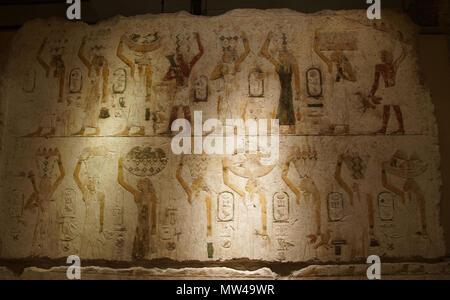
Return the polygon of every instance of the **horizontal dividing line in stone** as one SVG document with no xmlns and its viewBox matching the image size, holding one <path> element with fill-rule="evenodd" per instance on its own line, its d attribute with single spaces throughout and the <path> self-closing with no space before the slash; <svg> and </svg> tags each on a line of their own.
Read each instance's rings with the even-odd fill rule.
<svg viewBox="0 0 450 300">
<path fill-rule="evenodd" d="M 177 135 L 147 135 L 143 136 L 63 136 L 41 137 L 31 137 L 17 136 L 13 136 L 13 138 L 28 139 L 69 139 L 92 138 L 173 138 Z M 391 135 L 384 135 L 362 134 L 357 134 L 327 135 L 317 135 L 309 134 L 300 135 L 284 134 L 280 134 L 280 137 L 342 137 L 375 137 L 379 138 L 386 137 L 399 137 L 397 138 L 406 137 L 432 137 L 432 135 L 420 134 Z M 193 135 L 190 137 L 207 137 L 211 135 Z M 244 137 L 260 137 L 257 135 L 244 135 Z M 269 138 L 274 135 L 268 135 Z M 229 136 L 222 136 L 225 137 L 231 137 Z"/>
</svg>

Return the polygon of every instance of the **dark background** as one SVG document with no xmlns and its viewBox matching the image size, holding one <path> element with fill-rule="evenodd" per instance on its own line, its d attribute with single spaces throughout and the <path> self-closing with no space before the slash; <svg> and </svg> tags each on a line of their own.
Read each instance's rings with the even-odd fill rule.
<svg viewBox="0 0 450 300">
<path fill-rule="evenodd" d="M 450 258 L 450 119 L 448 115 L 450 111 L 450 57 L 449 53 L 450 39 L 450 0 L 381 0 L 382 8 L 392 8 L 406 12 L 421 29 L 418 47 L 420 64 L 423 72 L 423 77 L 431 91 L 436 109 L 436 116 L 438 121 L 441 152 L 442 158 L 442 173 L 443 185 L 442 189 L 441 220 L 446 235 L 447 253 Z M 130 16 L 151 13 L 155 14 L 163 12 L 170 13 L 184 10 L 192 13 L 210 16 L 219 15 L 233 9 L 240 8 L 257 8 L 261 9 L 278 8 L 288 8 L 307 13 L 328 9 L 367 9 L 366 0 L 82 0 L 82 20 L 92 24 L 117 15 Z M 28 20 L 36 18 L 65 17 L 67 8 L 66 0 L 0 0 L 0 71 L 7 60 L 9 44 L 17 30 Z"/>
<path fill-rule="evenodd" d="M 221 14 L 232 9 L 241 8 L 257 8 L 261 9 L 276 8 L 290 8 L 306 13 L 315 12 L 326 9 L 364 9 L 368 7 L 365 0 L 81 0 L 83 9 L 82 16 L 84 22 L 95 23 L 101 20 L 118 15 L 128 16 L 148 13 L 175 12 L 183 10 L 198 14 L 211 16 Z M 35 18 L 44 18 L 54 16 L 65 16 L 67 5 L 65 0 L 0 0 L 0 28 L 14 28 L 20 26 L 27 20 Z M 423 26 L 444 27 L 449 27 L 449 0 L 381 0 L 383 8 L 395 8 L 408 12 L 418 24 Z"/>
</svg>

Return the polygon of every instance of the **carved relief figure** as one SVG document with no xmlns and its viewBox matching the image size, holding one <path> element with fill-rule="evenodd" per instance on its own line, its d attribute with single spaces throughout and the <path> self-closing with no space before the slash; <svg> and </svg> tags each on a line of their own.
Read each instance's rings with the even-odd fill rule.
<svg viewBox="0 0 450 300">
<path fill-rule="evenodd" d="M 247 205 L 246 200 L 248 195 L 249 204 L 253 203 L 255 196 L 258 196 L 261 207 L 261 215 L 262 231 L 258 232 L 262 237 L 267 236 L 267 200 L 260 179 L 266 176 L 273 171 L 276 165 L 266 166 L 262 165 L 260 161 L 262 154 L 242 154 L 240 155 L 235 155 L 230 158 L 226 158 L 222 160 L 223 170 L 223 179 L 225 184 L 239 195 L 241 196 L 245 204 Z M 247 181 L 244 191 L 232 182 L 230 177 L 231 173 Z"/>
<path fill-rule="evenodd" d="M 37 219 L 33 235 L 32 248 L 32 256 L 37 257 L 48 257 L 55 254 L 57 242 L 55 237 L 56 227 L 56 210 L 52 208 L 53 196 L 65 177 L 65 173 L 60 153 L 58 149 L 50 149 L 48 150 L 44 148 L 43 150 L 38 150 L 36 154 L 36 161 L 40 174 L 40 179 L 38 184 L 34 174 L 31 170 L 28 177 L 31 182 L 33 189 L 33 193 L 26 202 L 25 209 L 37 208 Z M 53 182 L 53 169 L 55 158 L 59 169 L 59 177 Z"/>
<path fill-rule="evenodd" d="M 141 112 L 139 105 L 141 97 L 145 98 L 145 103 L 150 103 L 152 99 L 152 67 L 150 54 L 160 48 L 161 44 L 160 38 L 157 32 L 143 35 L 139 34 L 124 35 L 122 36 L 117 49 L 117 56 L 121 61 L 127 65 L 130 70 L 131 76 L 135 85 L 134 99 L 129 104 L 129 113 L 125 130 L 119 135 L 129 135 L 131 130 L 134 128 L 139 128 L 139 131 L 135 135 L 145 136 L 145 127 L 143 126 L 141 121 L 144 116 Z M 132 58 L 127 57 L 124 52 L 124 46 L 125 44 L 132 53 L 134 57 Z"/>
<path fill-rule="evenodd" d="M 58 79 L 59 85 L 59 90 L 57 102 L 62 103 L 63 102 L 65 83 L 65 77 L 66 73 L 65 64 L 63 58 L 64 53 L 65 49 L 65 43 L 67 43 L 67 40 L 61 40 L 51 43 L 51 50 L 50 48 L 51 59 L 48 63 L 42 56 L 46 46 L 49 44 L 47 38 L 45 38 L 39 49 L 37 56 L 37 59 L 39 63 L 45 71 L 47 79 L 50 75 L 50 73 L 53 69 L 53 77 Z"/>
<path fill-rule="evenodd" d="M 136 231 L 133 244 L 132 257 L 135 260 L 141 260 L 147 258 L 150 248 L 150 235 L 156 235 L 157 231 L 157 197 L 156 192 L 150 177 L 158 174 L 167 166 L 167 159 L 165 153 L 160 149 L 144 148 L 136 147 L 129 152 L 125 158 L 120 158 L 118 168 L 118 180 L 120 185 L 126 190 L 133 195 L 134 200 L 138 210 Z M 124 175 L 124 169 L 135 176 L 140 177 L 137 182 L 136 188 L 126 182 Z"/>
<path fill-rule="evenodd" d="M 353 51 L 357 50 L 356 40 L 353 39 L 351 33 L 329 32 L 325 33 L 316 29 L 314 41 L 314 50 L 317 55 L 326 65 L 330 74 L 334 74 L 334 78 L 332 78 L 331 85 L 334 101 L 327 105 L 330 119 L 330 130 L 334 133 L 349 133 L 349 123 L 350 121 L 348 103 L 353 88 L 351 83 L 357 81 L 356 73 L 349 59 L 343 51 Z M 332 51 L 329 57 L 323 52 Z"/>
<path fill-rule="evenodd" d="M 311 215 L 309 219 L 314 220 L 313 226 L 309 226 L 310 233 L 307 237 L 314 250 L 327 243 L 325 239 L 326 235 L 322 230 L 321 223 L 321 203 L 319 191 L 312 177 L 312 173 L 318 160 L 318 155 L 316 150 L 308 145 L 303 149 L 297 147 L 294 152 L 288 156 L 284 165 L 282 175 L 282 179 L 296 196 L 296 202 L 299 206 L 301 203 L 302 194 L 303 194 L 305 210 L 304 211 Z M 288 176 L 291 163 L 293 163 L 300 177 L 300 181 L 299 188 L 290 180 Z"/>
<path fill-rule="evenodd" d="M 58 79 L 58 98 L 57 103 L 63 103 L 65 84 L 66 69 L 63 57 L 65 50 L 66 39 L 54 40 L 50 42 L 45 38 L 38 51 L 37 58 L 38 62 L 44 70 L 47 78 L 50 76 L 50 72 L 53 71 L 53 77 Z M 55 106 L 48 102 L 44 104 L 44 110 L 37 130 L 27 135 L 27 137 L 54 136 L 56 132 L 56 120 L 57 116 Z M 47 46 L 50 48 L 51 59 L 48 63 L 43 56 L 43 53 Z M 43 134 L 45 130 L 47 133 Z"/>
<path fill-rule="evenodd" d="M 90 85 L 87 97 L 85 98 L 84 109 L 85 115 L 83 121 L 81 130 L 73 135 L 85 136 L 86 129 L 89 128 L 95 129 L 95 133 L 89 134 L 87 135 L 100 135 L 100 128 L 98 123 L 102 110 L 105 111 L 106 108 L 102 107 L 108 100 L 109 66 L 104 54 L 105 47 L 99 43 L 92 46 L 90 55 L 91 55 L 90 60 L 85 52 L 87 41 L 87 36 L 85 36 L 82 41 L 78 54 L 78 56 L 88 70 L 90 81 Z"/>
<path fill-rule="evenodd" d="M 107 154 L 107 150 L 101 146 L 96 148 L 88 148 L 84 150 L 79 159 L 73 175 L 75 181 L 82 194 L 82 197 L 86 208 L 85 213 L 83 232 L 81 243 L 80 253 L 82 257 L 93 259 L 102 258 L 103 248 L 105 244 L 104 227 L 104 221 L 105 195 L 101 188 L 101 182 L 102 170 L 105 164 Z M 83 164 L 85 168 L 86 180 L 83 182 L 80 176 Z"/>
<path fill-rule="evenodd" d="M 370 246 L 374 247 L 379 245 L 375 235 L 374 220 L 374 201 L 371 193 L 366 193 L 364 202 L 363 197 L 364 191 L 361 191 L 362 182 L 365 178 L 369 156 L 364 156 L 356 152 L 350 150 L 345 153 L 338 156 L 337 165 L 335 171 L 335 180 L 347 195 L 349 200 L 351 213 L 350 221 L 353 225 L 357 224 L 360 225 L 358 230 L 353 230 L 353 234 L 351 244 L 352 251 L 351 258 L 362 257 L 368 254 L 367 250 L 368 234 L 370 235 Z M 350 173 L 346 175 L 345 169 Z M 369 227 L 369 233 L 366 232 Z M 351 179 L 343 179 L 347 177 Z M 361 225 L 366 224 L 366 226 Z"/>
<path fill-rule="evenodd" d="M 198 48 L 198 54 L 193 57 L 190 61 L 186 61 L 190 56 L 190 51 L 189 38 L 183 38 L 179 33 L 176 37 L 176 54 L 167 56 L 170 63 L 170 67 L 163 81 L 176 80 L 176 91 L 173 95 L 173 104 L 171 112 L 168 131 L 171 132 L 171 124 L 178 118 L 178 114 L 180 110 L 184 112 L 184 118 L 191 122 L 191 114 L 189 104 L 189 94 L 188 85 L 190 76 L 193 69 L 196 64 L 204 54 L 204 50 L 198 33 L 194 33 Z"/>
<path fill-rule="evenodd" d="M 188 201 L 192 206 L 194 199 L 200 199 L 202 192 L 205 193 L 206 221 L 207 226 L 206 231 L 206 235 L 208 240 L 207 247 L 210 251 L 213 249 L 212 238 L 213 234 L 212 221 L 212 192 L 205 177 L 208 165 L 208 158 L 205 156 L 201 156 L 199 160 L 195 160 L 191 157 L 183 156 L 178 167 L 176 177 L 186 193 Z M 182 175 L 183 169 L 186 166 L 189 170 L 193 182 L 189 184 Z"/>
<path fill-rule="evenodd" d="M 415 179 L 423 174 L 427 169 L 427 165 L 414 153 L 409 158 L 406 153 L 402 151 L 397 151 L 390 160 L 382 163 L 382 179 L 383 187 L 399 197 L 404 205 L 406 202 L 407 198 L 412 205 L 412 200 L 416 202 L 419 210 L 421 229 L 416 234 L 428 240 L 427 224 L 425 206 L 425 195 L 420 186 Z M 404 182 L 403 187 L 399 188 L 393 185 L 390 181 L 388 174 Z"/>
<path fill-rule="evenodd" d="M 270 44 L 274 34 L 270 32 L 260 52 L 260 55 L 265 58 L 274 65 L 275 69 L 279 76 L 281 87 L 278 110 L 276 119 L 279 119 L 281 125 L 289 126 L 289 133 L 295 133 L 295 128 L 296 120 L 294 108 L 294 98 L 298 101 L 300 98 L 300 81 L 299 68 L 295 57 L 288 49 L 287 35 L 283 34 L 283 44 L 278 53 L 278 57 L 276 58 L 271 55 L 269 51 Z M 294 88 L 292 85 L 294 82 Z"/>
<path fill-rule="evenodd" d="M 401 135 L 405 134 L 403 115 L 400 105 L 396 104 L 389 105 L 388 103 L 395 103 L 401 95 L 395 94 L 395 90 L 397 73 L 401 64 L 406 57 L 406 50 L 405 46 L 402 42 L 402 54 L 395 60 L 392 52 L 385 50 L 381 51 L 380 55 L 381 57 L 381 64 L 376 65 L 374 82 L 369 96 L 374 104 L 378 105 L 384 102 L 383 111 L 383 121 L 381 129 L 375 133 L 378 134 L 385 135 L 386 133 L 390 118 L 391 106 L 395 112 L 398 123 L 398 129 L 390 134 Z M 380 89 L 380 79 L 384 84 L 384 89 Z"/>
<path fill-rule="evenodd" d="M 236 82 L 236 74 L 240 71 L 240 67 L 250 53 L 250 45 L 246 33 L 242 31 L 241 36 L 244 48 L 244 52 L 240 55 L 238 54 L 237 45 L 239 38 L 238 36 L 230 37 L 232 36 L 221 36 L 220 39 L 223 52 L 221 60 L 214 70 L 210 77 L 210 80 L 215 81 L 219 80 L 219 79 L 224 81 L 224 93 L 218 96 L 217 114 L 220 120 L 225 120 L 233 117 L 232 108 L 232 104 L 233 99 L 231 99 L 233 90 L 238 90 L 238 82 Z"/>
</svg>

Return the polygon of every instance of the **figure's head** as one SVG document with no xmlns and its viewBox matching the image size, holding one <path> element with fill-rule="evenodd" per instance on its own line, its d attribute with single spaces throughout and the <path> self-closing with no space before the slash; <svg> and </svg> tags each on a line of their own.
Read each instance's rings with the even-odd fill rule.
<svg viewBox="0 0 450 300">
<path fill-rule="evenodd" d="M 140 192 L 145 193 L 150 193 L 154 192 L 154 188 L 152 183 L 150 179 L 146 178 L 142 179 L 140 179 L 137 184 L 137 188 Z"/>
<path fill-rule="evenodd" d="M 89 191 L 91 192 L 95 192 L 99 183 L 99 182 L 98 178 L 93 177 L 89 177 L 88 180 L 87 186 L 86 186 Z"/>
<path fill-rule="evenodd" d="M 106 48 L 105 46 L 98 44 L 91 47 L 91 52 L 94 57 L 97 57 L 104 56 L 104 52 Z"/>
<path fill-rule="evenodd" d="M 382 62 L 386 64 L 392 64 L 394 59 L 393 56 L 392 52 L 385 50 L 384 50 L 380 52 L 380 57 Z"/>
</svg>

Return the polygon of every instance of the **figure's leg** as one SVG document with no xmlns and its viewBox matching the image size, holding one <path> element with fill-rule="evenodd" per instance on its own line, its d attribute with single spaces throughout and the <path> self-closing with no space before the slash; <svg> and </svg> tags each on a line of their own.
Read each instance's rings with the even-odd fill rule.
<svg viewBox="0 0 450 300">
<path fill-rule="evenodd" d="M 373 198 L 371 195 L 367 195 L 368 214 L 370 243 L 370 247 L 379 247 L 380 245 L 377 239 L 376 240 L 375 228 L 374 211 Z"/>
<path fill-rule="evenodd" d="M 190 108 L 189 106 L 185 106 L 183 107 L 184 115 L 187 121 L 188 120 L 192 125 L 192 117 L 191 113 Z"/>
<path fill-rule="evenodd" d="M 262 223 L 262 235 L 265 236 L 267 235 L 267 204 L 265 195 L 262 193 L 260 193 L 259 196 L 260 201 L 261 205 Z"/>
<path fill-rule="evenodd" d="M 59 82 L 59 92 L 58 103 L 63 103 L 64 92 L 65 80 L 65 71 L 61 71 L 59 77 L 60 75 Z"/>
<path fill-rule="evenodd" d="M 37 129 L 38 130 L 30 134 L 26 135 L 26 137 L 40 137 L 42 133 L 43 129 L 43 127 L 40 127 Z"/>
<path fill-rule="evenodd" d="M 152 74 L 150 66 L 146 66 L 145 68 L 146 88 L 146 102 L 150 102 L 151 101 L 152 87 Z"/>
<path fill-rule="evenodd" d="M 212 199 L 209 193 L 206 197 L 206 204 L 207 222 L 207 237 L 211 237 L 212 235 Z"/>
<path fill-rule="evenodd" d="M 179 106 L 173 106 L 172 109 L 169 122 L 168 128 L 168 132 L 171 133 L 171 127 L 173 123 L 177 118 Z"/>
<path fill-rule="evenodd" d="M 397 105 L 396 104 L 393 108 L 396 114 L 397 119 L 399 126 L 398 130 L 392 133 L 394 135 L 404 135 L 405 133 L 404 125 L 403 116 L 401 109 L 401 107 Z"/>
<path fill-rule="evenodd" d="M 378 131 L 374 133 L 376 134 L 385 135 L 387 130 L 388 123 L 390 118 L 390 105 L 384 105 L 383 112 L 383 121 L 382 128 Z"/>
<path fill-rule="evenodd" d="M 417 201 L 419 205 L 420 216 L 421 224 L 421 235 L 426 239 L 428 238 L 427 225 L 426 218 L 426 214 L 424 196 L 423 194 L 420 190 L 416 192 L 417 200 Z"/>
</svg>

